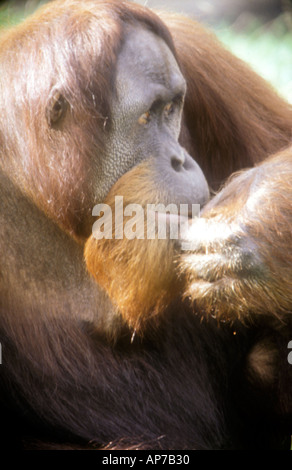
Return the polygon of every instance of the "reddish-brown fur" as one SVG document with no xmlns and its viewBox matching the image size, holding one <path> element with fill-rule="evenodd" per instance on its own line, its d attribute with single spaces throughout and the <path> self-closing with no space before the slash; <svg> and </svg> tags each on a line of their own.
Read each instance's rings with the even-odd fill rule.
<svg viewBox="0 0 292 470">
<path fill-rule="evenodd" d="M 284 322 L 285 314 L 291 314 L 292 306 L 292 186 L 292 148 L 288 148 L 254 168 L 234 176 L 222 191 L 205 208 L 202 219 L 193 222 L 186 238 L 190 243 L 190 250 L 183 255 L 181 262 L 181 271 L 186 275 L 187 295 L 194 300 L 198 309 L 224 318 L 233 319 L 241 317 L 244 321 L 257 314 L 279 316 Z"/>
<path fill-rule="evenodd" d="M 3 362 L 0 373 L 1 425 L 7 432 L 2 443 L 16 447 L 18 430 L 21 443 L 24 434 L 82 444 L 91 442 L 105 448 L 196 449 L 279 446 L 289 434 L 290 423 L 287 419 L 287 385 L 274 380 L 274 368 L 265 367 L 268 383 L 258 385 L 258 336 L 269 339 L 259 344 L 276 344 L 281 361 L 288 345 L 277 332 L 265 325 L 247 330 L 239 324 L 235 330 L 212 321 L 201 323 L 200 315 L 178 296 L 164 313 L 164 308 L 181 289 L 175 278 L 173 242 L 139 240 L 97 241 L 91 238 L 92 208 L 96 203 L 94 194 L 98 158 L 105 145 L 110 121 L 110 97 L 114 90 L 116 61 L 129 23 L 150 29 L 164 39 L 179 61 L 188 86 L 180 140 L 202 167 L 212 188 L 217 189 L 231 173 L 263 160 L 291 142 L 292 108 L 245 65 L 220 46 L 214 37 L 195 22 L 171 15 L 160 14 L 173 36 L 155 14 L 131 2 L 63 0 L 51 3 L 22 25 L 2 33 L 0 40 L 0 194 L 1 198 L 0 227 L 1 256 L 0 289 L 0 337 L 3 348 Z M 124 174 L 112 189 L 107 201 L 112 205 L 114 195 L 121 192 L 127 202 L 156 202 L 159 198 L 149 162 Z M 286 230 L 280 243 L 271 238 L 281 265 L 288 235 Z M 56 100 L 62 95 L 67 104 L 66 112 L 56 124 Z M 233 214 L 243 206 L 232 194 Z M 254 369 L 252 381 L 246 374 L 246 367 Z M 153 312 L 160 322 L 147 321 Z M 92 274 L 87 271 L 84 260 L 84 248 L 87 264 Z"/>
<path fill-rule="evenodd" d="M 98 284 L 104 288 L 119 310 L 126 322 L 133 328 L 137 330 L 146 327 L 145 323 L 154 322 L 158 314 L 162 314 L 171 301 L 181 293 L 183 285 L 179 281 L 175 273 L 175 251 L 174 244 L 167 239 L 158 239 L 157 229 L 154 239 L 147 239 L 147 204 L 157 204 L 166 198 L 154 179 L 155 168 L 150 160 L 140 164 L 121 177 L 111 190 L 105 201 L 112 209 L 112 239 L 106 239 L 96 240 L 92 234 L 85 246 L 85 258 L 88 270 L 92 273 Z M 135 239 L 128 239 L 123 232 L 123 239 L 115 239 L 115 195 L 123 196 L 123 205 L 136 204 L 138 200 L 144 212 L 142 224 L 135 229 Z M 123 221 L 124 226 L 132 218 L 124 216 Z"/>
</svg>

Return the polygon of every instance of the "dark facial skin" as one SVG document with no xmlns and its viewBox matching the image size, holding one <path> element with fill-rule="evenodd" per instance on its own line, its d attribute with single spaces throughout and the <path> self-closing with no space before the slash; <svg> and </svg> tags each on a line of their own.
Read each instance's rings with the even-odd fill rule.
<svg viewBox="0 0 292 470">
<path fill-rule="evenodd" d="M 121 175 L 145 159 L 153 157 L 155 171 L 153 177 L 157 179 L 158 185 L 163 185 L 167 190 L 167 200 L 162 202 L 204 204 L 209 196 L 207 183 L 201 170 L 196 163 L 178 143 L 180 131 L 182 111 L 186 89 L 185 80 L 172 53 L 164 41 L 148 30 L 130 26 L 125 42 L 118 58 L 116 76 L 116 92 L 113 96 L 111 106 L 112 116 L 110 130 L 110 136 L 106 149 L 107 158 L 103 159 L 101 163 L 101 172 L 104 176 L 100 178 L 98 191 L 102 200 L 112 185 Z"/>
</svg>

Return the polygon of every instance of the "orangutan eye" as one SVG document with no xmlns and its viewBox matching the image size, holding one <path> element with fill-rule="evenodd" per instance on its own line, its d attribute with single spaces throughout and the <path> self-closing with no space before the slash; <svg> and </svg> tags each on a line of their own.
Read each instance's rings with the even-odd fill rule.
<svg viewBox="0 0 292 470">
<path fill-rule="evenodd" d="M 169 102 L 164 108 L 164 114 L 168 117 L 172 114 L 173 114 L 175 108 L 173 100 L 172 102 Z"/>
<path fill-rule="evenodd" d="M 139 117 L 138 122 L 141 125 L 145 125 L 150 122 L 151 116 L 151 115 L 150 111 L 148 111 L 144 113 Z"/>
<path fill-rule="evenodd" d="M 67 103 L 65 99 L 61 93 L 57 90 L 53 90 L 49 98 L 46 110 L 46 116 L 48 124 L 52 127 L 57 124 L 65 113 L 67 105 Z"/>
</svg>

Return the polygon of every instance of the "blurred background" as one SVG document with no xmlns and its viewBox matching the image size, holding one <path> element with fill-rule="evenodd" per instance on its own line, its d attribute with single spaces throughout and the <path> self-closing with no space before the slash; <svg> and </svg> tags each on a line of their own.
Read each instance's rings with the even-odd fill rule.
<svg viewBox="0 0 292 470">
<path fill-rule="evenodd" d="M 198 20 L 214 31 L 220 40 L 235 54 L 246 61 L 260 74 L 266 79 L 285 97 L 292 103 L 292 0 L 134 0 L 151 8 L 160 8 L 185 14 Z M 32 12 L 41 4 L 47 2 L 38 0 L 13 0 L 1 2 L 0 11 L 0 26 L 5 27 L 16 23 Z"/>
</svg>

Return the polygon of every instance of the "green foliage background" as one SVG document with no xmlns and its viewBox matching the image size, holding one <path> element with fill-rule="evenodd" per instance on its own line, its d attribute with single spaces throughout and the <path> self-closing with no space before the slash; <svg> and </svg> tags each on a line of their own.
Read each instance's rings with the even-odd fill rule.
<svg viewBox="0 0 292 470">
<path fill-rule="evenodd" d="M 255 71 L 256 71 L 272 84 L 278 91 L 292 103 L 292 18 L 289 13 L 280 16 L 271 22 L 265 25 L 260 25 L 256 19 L 251 20 L 247 27 L 238 31 L 233 27 L 223 27 L 219 28 L 215 31 L 222 42 L 235 54 L 250 64 Z"/>
</svg>

